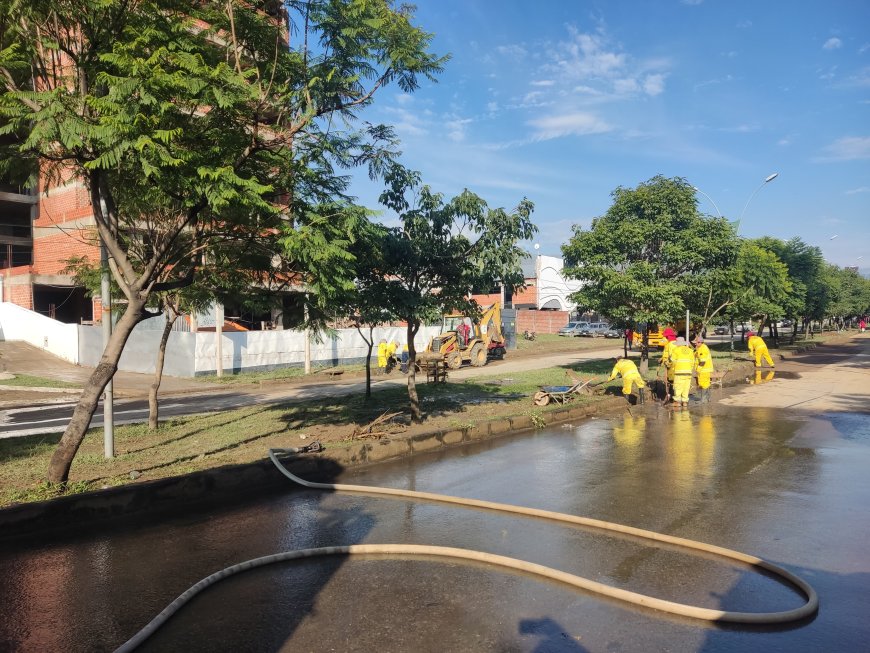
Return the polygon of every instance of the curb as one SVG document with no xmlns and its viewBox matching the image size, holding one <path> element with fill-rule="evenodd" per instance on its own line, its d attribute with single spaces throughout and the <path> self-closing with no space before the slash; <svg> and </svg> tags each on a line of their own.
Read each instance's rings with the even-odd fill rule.
<svg viewBox="0 0 870 653">
<path fill-rule="evenodd" d="M 9 542 L 58 532 L 69 533 L 93 527 L 113 527 L 133 517 L 179 514 L 192 508 L 228 505 L 269 493 L 285 492 L 292 487 L 266 458 L 252 463 L 219 467 L 185 475 L 81 493 L 43 501 L 15 505 L 0 509 L 0 542 Z M 528 413 L 499 418 L 470 427 L 434 431 L 409 437 L 357 443 L 352 446 L 289 460 L 284 464 L 294 473 L 313 480 L 332 481 L 349 468 L 397 459 L 505 435 L 537 430 L 536 420 Z M 568 406 L 539 415 L 548 426 L 571 420 L 582 419 L 623 409 L 624 400 L 608 397 L 592 405 Z"/>
<path fill-rule="evenodd" d="M 286 492 L 294 487 L 265 458 L 252 463 L 224 466 L 175 477 L 132 483 L 122 486 L 0 508 L 0 543 L 24 540 L 36 536 L 62 532 L 66 534 L 95 527 L 104 528 L 115 527 L 136 517 L 180 514 L 194 508 L 225 506 L 275 493 Z M 407 437 L 355 443 L 349 447 L 330 449 L 322 453 L 288 460 L 285 464 L 294 473 L 309 479 L 332 482 L 347 469 L 406 457 L 486 440 L 503 435 L 527 432 L 570 421 L 619 412 L 627 405 L 621 397 L 605 396 L 589 405 L 567 405 L 539 413 L 532 408 L 525 413 L 500 417 L 474 426 L 434 431 Z M 723 385 L 730 387 L 742 384 L 742 368 L 755 369 L 751 362 L 742 362 L 731 368 L 732 378 Z"/>
</svg>

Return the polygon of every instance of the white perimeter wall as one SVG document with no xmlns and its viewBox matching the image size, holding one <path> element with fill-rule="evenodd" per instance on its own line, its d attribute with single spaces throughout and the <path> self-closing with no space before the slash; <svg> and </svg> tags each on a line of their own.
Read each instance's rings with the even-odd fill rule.
<svg viewBox="0 0 870 653">
<path fill-rule="evenodd" d="M 226 332 L 222 334 L 222 361 L 224 371 L 255 370 L 264 370 L 295 365 L 304 365 L 305 355 L 305 336 L 302 331 L 272 331 Z M 337 331 L 335 338 L 319 343 L 312 340 L 310 345 L 312 365 L 334 365 L 343 363 L 364 362 L 367 352 L 367 345 L 356 329 L 342 329 Z M 196 348 L 195 352 L 196 374 L 214 374 L 217 368 L 216 353 L 216 333 L 196 333 Z M 373 357 L 377 356 L 377 344 L 383 339 L 405 344 L 407 331 L 405 327 L 381 327 L 374 330 L 374 342 Z M 415 339 L 416 348 L 420 350 L 425 347 L 432 336 L 440 332 L 440 327 L 421 327 Z"/>
<path fill-rule="evenodd" d="M 162 333 L 163 316 L 142 322 L 135 327 L 125 346 L 118 366 L 118 370 L 153 374 L 155 370 L 157 351 Z M 196 334 L 183 332 L 171 332 L 167 345 L 163 373 L 169 376 L 188 377 L 195 375 L 194 357 Z M 77 326 L 79 333 L 79 361 L 82 366 L 95 367 L 101 358 L 103 350 L 102 326 Z M 159 328 L 154 327 L 159 323 Z"/>
<path fill-rule="evenodd" d="M 77 324 L 65 324 L 19 306 L 8 302 L 0 302 L 0 340 L 12 341 L 17 340 L 26 342 L 72 363 L 79 363 L 79 340 Z"/>
<path fill-rule="evenodd" d="M 72 363 L 93 367 L 97 366 L 103 350 L 102 327 L 65 324 L 7 302 L 0 302 L 0 340 L 19 340 L 27 342 Z M 305 364 L 305 336 L 302 331 L 275 331 L 226 332 L 222 334 L 222 358 L 224 372 L 262 370 Z M 212 332 L 189 333 L 173 331 L 167 344 L 164 372 L 167 376 L 188 377 L 216 372 L 216 334 Z M 157 317 L 137 325 L 126 344 L 119 365 L 119 370 L 153 374 L 164 317 Z M 322 343 L 311 341 L 311 361 L 314 366 L 364 362 L 368 348 L 357 329 L 337 330 L 335 338 L 327 338 Z M 377 345 L 381 339 L 405 344 L 407 331 L 405 327 L 381 327 L 374 330 L 373 359 L 377 354 Z M 430 338 L 440 332 L 440 327 L 422 327 L 415 340 L 417 351 L 424 349 Z"/>
</svg>

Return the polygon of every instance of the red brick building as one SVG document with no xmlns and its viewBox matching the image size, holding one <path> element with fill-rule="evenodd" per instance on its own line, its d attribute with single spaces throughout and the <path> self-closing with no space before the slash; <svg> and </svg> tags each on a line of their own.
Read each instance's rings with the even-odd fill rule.
<svg viewBox="0 0 870 653">
<path fill-rule="evenodd" d="M 60 186 L 46 190 L 41 180 L 37 189 L 29 189 L 0 180 L 0 300 L 11 302 L 63 322 L 74 323 L 99 319 L 99 302 L 88 298 L 84 288 L 75 286 L 72 275 L 63 272 L 70 257 L 85 257 L 94 262 L 99 261 L 99 250 L 88 191 L 81 183 L 71 180 Z"/>
</svg>

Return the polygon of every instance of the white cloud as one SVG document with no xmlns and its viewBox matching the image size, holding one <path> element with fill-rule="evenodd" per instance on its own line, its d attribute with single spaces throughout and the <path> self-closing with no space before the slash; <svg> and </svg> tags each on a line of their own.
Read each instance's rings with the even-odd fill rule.
<svg viewBox="0 0 870 653">
<path fill-rule="evenodd" d="M 517 44 L 511 44 L 513 45 L 499 46 L 495 49 L 497 53 L 503 56 L 514 59 L 522 59 L 526 57 L 528 53 L 524 46 Z"/>
<path fill-rule="evenodd" d="M 832 37 L 827 40 L 822 47 L 826 50 L 832 50 L 840 48 L 842 45 L 842 41 L 836 37 Z"/>
<path fill-rule="evenodd" d="M 574 92 L 595 96 L 602 95 L 601 91 L 598 90 L 586 85 L 579 85 L 574 87 Z"/>
<path fill-rule="evenodd" d="M 850 195 L 868 192 L 870 192 L 870 187 L 866 186 L 856 188 L 845 191 L 845 195 Z"/>
<path fill-rule="evenodd" d="M 752 21 L 747 19 L 736 24 L 736 27 L 742 29 L 747 29 L 752 27 L 753 25 Z"/>
<path fill-rule="evenodd" d="M 613 85 L 614 91 L 618 94 L 622 95 L 636 92 L 639 88 L 638 82 L 633 78 L 625 78 L 623 79 L 618 79 L 614 80 Z"/>
<path fill-rule="evenodd" d="M 569 27 L 570 41 L 559 43 L 555 56 L 556 66 L 568 79 L 585 79 L 590 77 L 605 78 L 611 78 L 625 67 L 627 58 L 625 54 L 607 50 L 605 40 L 601 35 L 580 33 L 573 27 Z"/>
<path fill-rule="evenodd" d="M 404 106 L 409 104 L 413 102 L 414 98 L 411 94 L 404 93 L 396 96 L 396 100 L 397 104 Z"/>
<path fill-rule="evenodd" d="M 543 80 L 534 80 L 530 82 L 530 86 L 543 87 L 549 87 L 554 85 L 555 83 L 553 80 L 545 79 Z"/>
<path fill-rule="evenodd" d="M 816 159 L 820 161 L 838 161 L 870 158 L 870 137 L 843 137 L 822 149 L 826 153 L 821 157 Z"/>
<path fill-rule="evenodd" d="M 756 124 L 748 124 L 744 123 L 733 127 L 724 127 L 720 129 L 720 131 L 734 133 L 749 133 L 761 130 L 760 129 L 760 126 Z"/>
<path fill-rule="evenodd" d="M 394 128 L 399 135 L 414 136 L 421 136 L 427 133 L 426 127 L 420 113 L 415 111 L 411 111 L 401 108 L 390 107 L 385 109 L 386 112 L 394 116 L 391 121 Z"/>
<path fill-rule="evenodd" d="M 695 6 L 699 5 L 703 3 L 703 0 L 681 0 L 682 4 L 688 5 L 691 6 Z"/>
<path fill-rule="evenodd" d="M 647 75 L 643 83 L 644 92 L 651 96 L 656 96 L 660 94 L 664 91 L 664 75 L 660 74 Z"/>
<path fill-rule="evenodd" d="M 466 132 L 466 126 L 474 121 L 471 119 L 456 118 L 446 121 L 445 125 L 447 129 L 447 134 L 449 139 L 454 142 L 461 142 L 465 140 Z"/>
<path fill-rule="evenodd" d="M 611 126 L 593 114 L 582 112 L 574 112 L 565 114 L 550 116 L 533 120 L 528 123 L 536 130 L 534 135 L 537 140 L 546 140 L 565 136 L 594 134 L 607 132 L 612 130 Z"/>
</svg>

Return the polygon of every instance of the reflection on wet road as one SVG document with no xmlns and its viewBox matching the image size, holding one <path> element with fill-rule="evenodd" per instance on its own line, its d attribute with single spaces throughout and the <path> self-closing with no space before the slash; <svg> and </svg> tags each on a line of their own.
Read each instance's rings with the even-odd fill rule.
<svg viewBox="0 0 870 653">
<path fill-rule="evenodd" d="M 261 569 L 227 580 L 202 594 L 166 625 L 142 650 L 233 651 L 859 651 L 870 641 L 870 559 L 865 542 L 870 541 L 870 416 L 844 413 L 808 419 L 767 409 L 738 410 L 714 406 L 678 413 L 655 408 L 487 442 L 344 474 L 339 482 L 397 487 L 497 501 L 589 516 L 721 545 L 765 557 L 805 577 L 821 595 L 821 612 L 809 623 L 777 628 L 726 629 L 631 608 L 520 575 L 506 574 L 481 565 L 377 557 L 317 560 Z M 44 651 L 109 651 L 135 632 L 192 583 L 211 573 L 243 560 L 288 549 L 359 543 L 405 542 L 477 549 L 548 565 L 617 586 L 681 602 L 729 610 L 772 611 L 797 607 L 803 600 L 769 578 L 707 558 L 640 544 L 630 539 L 504 515 L 437 504 L 289 489 L 287 495 L 247 505 L 16 550 L 0 550 L 0 649 Z"/>
</svg>

